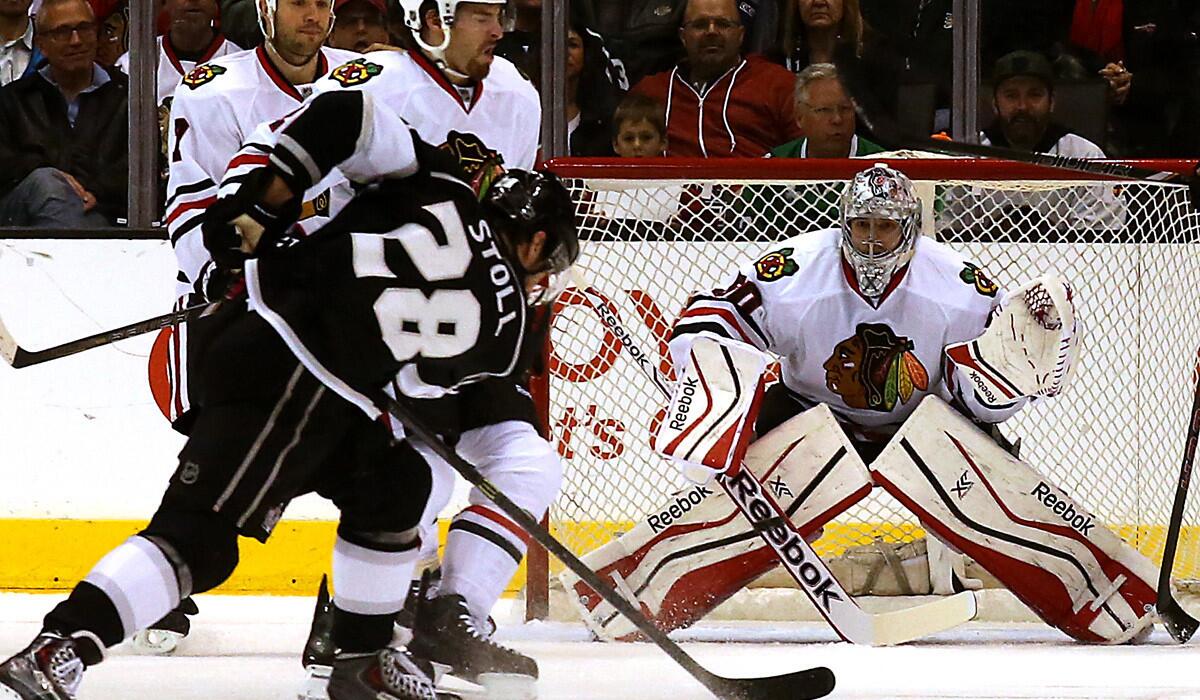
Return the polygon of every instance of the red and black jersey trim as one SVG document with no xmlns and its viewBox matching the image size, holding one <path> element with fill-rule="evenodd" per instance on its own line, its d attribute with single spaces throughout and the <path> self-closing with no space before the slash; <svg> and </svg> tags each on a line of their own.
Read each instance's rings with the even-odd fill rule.
<svg viewBox="0 0 1200 700">
<path fill-rule="evenodd" d="M 451 95 L 464 111 L 468 113 L 481 101 L 484 89 L 484 81 L 475 81 L 473 85 L 474 91 L 473 99 L 470 104 L 465 103 L 457 88 L 451 83 L 442 70 L 420 51 L 413 51 L 409 54 L 417 65 L 423 69 L 444 91 Z"/>
<path fill-rule="evenodd" d="M 188 73 L 183 67 L 177 51 L 171 42 L 169 33 L 163 36 L 162 47 L 168 61 L 177 72 L 182 76 Z M 227 39 L 221 33 L 217 32 L 210 43 L 195 62 L 196 66 L 205 63 L 212 59 Z"/>
<path fill-rule="evenodd" d="M 303 101 L 304 97 L 300 92 L 275 66 L 270 59 L 264 45 L 260 44 L 255 50 L 259 61 L 266 74 L 279 89 L 299 102 Z M 318 63 L 316 75 L 318 78 L 323 76 L 328 72 L 329 64 L 323 50 L 318 55 Z"/>
</svg>

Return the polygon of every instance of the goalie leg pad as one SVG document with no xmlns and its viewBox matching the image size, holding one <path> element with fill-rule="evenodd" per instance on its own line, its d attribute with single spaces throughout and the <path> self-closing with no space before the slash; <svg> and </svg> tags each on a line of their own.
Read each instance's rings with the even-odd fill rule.
<svg viewBox="0 0 1200 700">
<path fill-rule="evenodd" d="M 639 606 L 664 632 L 692 624 L 747 584 L 779 564 L 776 556 L 740 514 L 719 485 L 696 485 L 675 495 L 628 532 L 583 557 L 583 561 Z M 814 540 L 825 523 L 867 495 L 872 487 L 867 469 L 826 405 L 820 405 L 785 422 L 749 446 L 745 467 L 772 493 L 788 513 L 793 527 L 803 536 Z M 634 639 L 639 635 L 634 627 L 568 570 L 559 576 L 588 627 L 601 639 Z"/>
<path fill-rule="evenodd" d="M 1151 562 L 1102 525 L 1093 515 L 1028 465 L 1005 452 L 993 440 L 935 396 L 926 397 L 870 468 L 875 481 L 917 515 L 924 526 L 953 548 L 973 558 L 1049 624 L 1080 641 L 1118 643 L 1136 638 L 1152 625 L 1157 571 Z"/>
</svg>

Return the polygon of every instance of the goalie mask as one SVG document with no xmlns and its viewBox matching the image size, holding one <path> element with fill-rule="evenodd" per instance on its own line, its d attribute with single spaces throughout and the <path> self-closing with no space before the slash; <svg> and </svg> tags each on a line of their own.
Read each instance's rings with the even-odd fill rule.
<svg viewBox="0 0 1200 700">
<path fill-rule="evenodd" d="M 853 271 L 860 290 L 864 296 L 875 298 L 881 296 L 894 275 L 908 263 L 914 253 L 921 208 L 911 181 L 902 173 L 886 165 L 877 165 L 856 174 L 847 187 L 841 198 L 842 251 L 845 259 Z M 895 221 L 899 226 L 898 239 L 893 244 L 883 236 L 874 240 L 877 225 L 866 222 Z M 859 234 L 857 244 L 853 231 L 856 220 L 864 221 L 858 227 L 871 232 L 864 236 Z"/>
<path fill-rule="evenodd" d="M 463 0 L 399 0 L 403 15 L 403 23 L 411 30 L 415 43 L 431 55 L 437 62 L 444 63 L 444 53 L 450 42 L 452 27 L 459 4 L 469 4 Z M 440 44 L 435 46 L 427 43 L 420 37 L 423 26 L 423 15 L 430 9 L 436 10 L 443 30 L 443 38 Z M 507 6 L 507 0 L 470 0 L 471 3 Z"/>
<path fill-rule="evenodd" d="M 528 292 L 527 301 L 531 306 L 552 302 L 567 284 L 569 278 L 566 272 L 579 256 L 579 243 L 574 215 L 575 207 L 570 195 L 559 179 L 551 173 L 513 169 L 498 177 L 481 197 L 486 218 L 507 251 L 508 257 L 527 277 L 545 274 L 547 278 Z M 518 258 L 518 245 L 531 240 L 539 230 L 546 235 L 540 263 L 531 269 L 524 266 Z"/>
</svg>

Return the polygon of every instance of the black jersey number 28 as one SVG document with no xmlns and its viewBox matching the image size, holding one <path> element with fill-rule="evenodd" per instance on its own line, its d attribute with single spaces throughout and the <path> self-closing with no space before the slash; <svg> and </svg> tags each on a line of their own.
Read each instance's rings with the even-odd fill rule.
<svg viewBox="0 0 1200 700">
<path fill-rule="evenodd" d="M 384 341 L 397 361 L 405 362 L 418 355 L 428 358 L 447 358 L 465 353 L 475 345 L 481 328 L 481 306 L 472 291 L 440 289 L 428 294 L 418 289 L 388 288 L 374 301 L 374 309 Z M 384 260 L 384 244 L 387 239 L 399 242 L 420 274 L 429 282 L 460 279 L 465 276 L 474 257 L 462 220 L 453 202 L 443 201 L 423 207 L 438 221 L 445 239 L 440 242 L 430 229 L 417 223 L 408 223 L 385 234 L 351 234 L 354 270 L 357 277 L 397 277 Z"/>
</svg>

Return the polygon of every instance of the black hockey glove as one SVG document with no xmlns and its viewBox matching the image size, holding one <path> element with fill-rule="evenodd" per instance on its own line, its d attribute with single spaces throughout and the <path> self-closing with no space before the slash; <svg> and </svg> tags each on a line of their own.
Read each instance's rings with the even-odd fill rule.
<svg viewBox="0 0 1200 700">
<path fill-rule="evenodd" d="M 218 199 L 206 212 L 202 226 L 203 243 L 219 267 L 231 270 L 240 269 L 247 258 L 254 256 L 241 250 L 243 239 L 233 222 L 244 215 L 263 230 L 255 250 L 265 250 L 274 247 L 299 217 L 301 209 L 300 197 L 294 196 L 285 204 L 277 209 L 271 208 L 261 203 L 266 190 L 276 174 L 272 169 L 265 167 L 254 170 L 248 174 L 236 192 L 232 195 Z"/>
</svg>

